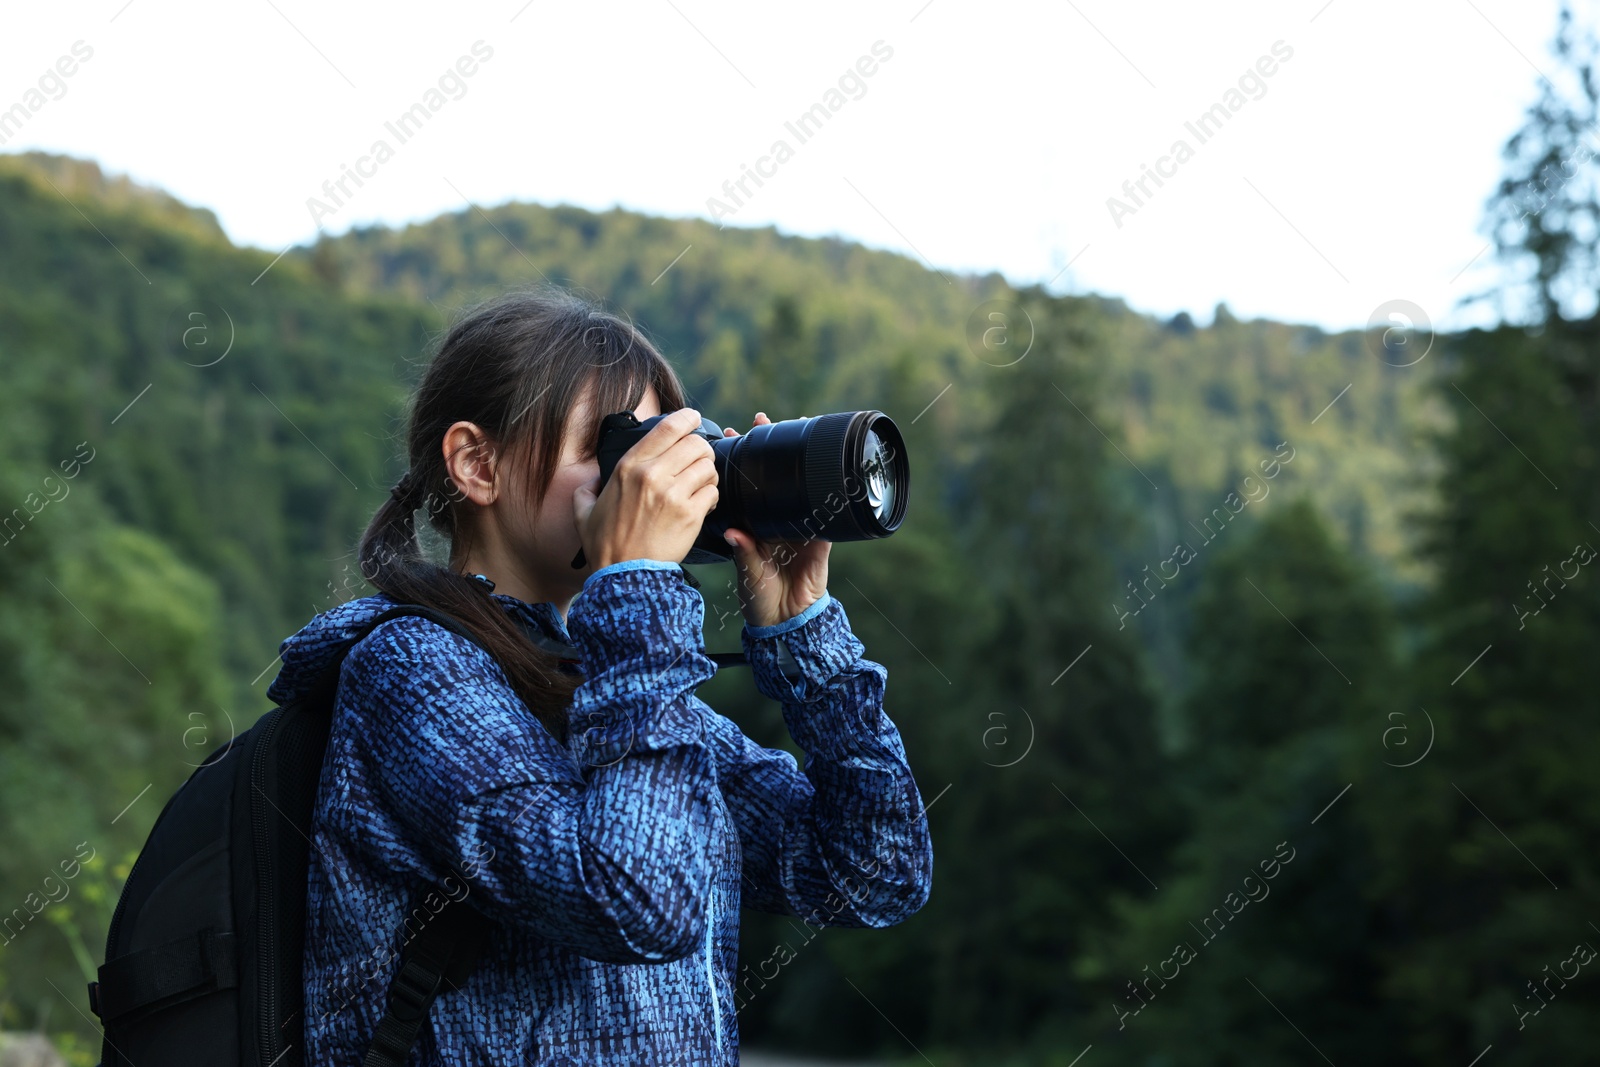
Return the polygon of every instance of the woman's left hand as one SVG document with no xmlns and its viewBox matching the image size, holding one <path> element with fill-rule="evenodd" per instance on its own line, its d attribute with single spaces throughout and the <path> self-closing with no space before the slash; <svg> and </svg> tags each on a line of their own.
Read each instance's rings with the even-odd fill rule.
<svg viewBox="0 0 1600 1067">
<path fill-rule="evenodd" d="M 798 543 L 761 541 L 742 530 L 730 528 L 725 536 L 733 548 L 738 578 L 737 584 L 741 610 L 747 624 L 753 627 L 776 625 L 801 613 L 822 596 L 826 589 L 831 541 L 815 540 Z M 752 425 L 765 425 L 771 422 L 764 413 L 757 413 Z M 732 427 L 723 429 L 724 437 L 740 436 Z"/>
</svg>

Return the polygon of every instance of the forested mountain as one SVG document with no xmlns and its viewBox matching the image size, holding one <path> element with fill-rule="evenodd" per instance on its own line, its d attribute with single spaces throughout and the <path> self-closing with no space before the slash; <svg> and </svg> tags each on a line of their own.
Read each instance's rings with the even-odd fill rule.
<svg viewBox="0 0 1600 1067">
<path fill-rule="evenodd" d="M 742 955 L 759 980 L 739 1019 L 747 1039 L 821 1051 L 911 1056 L 908 1039 L 941 1064 L 1068 1063 L 1085 1047 L 1139 1064 L 1303 1063 L 1307 1051 L 1244 981 L 1253 981 L 1342 1062 L 1446 1061 L 1495 1040 L 1497 1062 L 1555 1062 L 1505 1034 L 1503 1005 L 1546 958 L 1519 937 L 1583 936 L 1461 797 L 1470 793 L 1561 887 L 1590 884 L 1583 778 L 1594 707 L 1578 670 L 1597 604 L 1584 577 L 1512 635 L 1510 603 L 1583 535 L 1595 460 L 1591 333 L 1471 332 L 1407 368 L 1378 359 L 1367 336 L 1264 321 L 1160 322 L 1103 296 L 1056 296 L 846 243 L 637 215 L 521 204 L 466 210 L 402 229 L 365 228 L 284 254 L 233 246 L 208 212 L 102 173 L 86 160 L 0 155 L 0 522 L 0 926 L 1 1023 L 45 1027 L 85 1058 L 95 1036 L 76 1011 L 122 874 L 166 798 L 208 751 L 263 712 L 278 642 L 319 611 L 368 592 L 354 564 L 354 542 L 400 469 L 402 404 L 440 332 L 461 308 L 505 288 L 549 280 L 585 291 L 641 322 L 674 362 L 697 407 L 722 424 L 875 407 L 906 432 L 913 479 L 910 519 L 891 539 L 835 548 L 831 586 L 872 658 L 889 667 L 888 710 L 901 727 L 935 833 L 936 883 L 930 903 L 906 924 L 884 931 L 803 931 L 792 921 L 746 912 Z M 1282 865 L 1265 901 L 1152 1001 L 1133 990 L 1259 862 Z M 763 743 L 791 748 L 777 708 L 735 671 L 723 671 L 700 694 Z M 737 601 L 718 567 L 702 567 L 709 648 L 736 649 Z M 1441 726 L 1432 761 L 1399 769 L 1424 743 L 1397 753 L 1390 714 L 1426 706 Z M 1539 1027 L 1565 1050 L 1582 1037 L 1556 1010 Z M 1506 450 L 1464 397 L 1481 402 L 1527 454 Z M 1459 687 L 1449 677 L 1486 643 L 1496 648 Z M 1553 497 L 1523 461 L 1548 471 L 1568 496 Z M 1372 1049 L 1415 1018 L 1419 1034 Z"/>
<path fill-rule="evenodd" d="M 766 409 L 772 417 L 878 406 L 919 433 L 917 500 L 957 500 L 965 473 L 987 446 L 975 433 L 994 412 L 994 380 L 1027 358 L 1039 328 L 1021 309 L 1027 299 L 998 275 L 967 277 L 929 270 L 915 260 L 836 239 L 798 239 L 767 229 L 720 229 L 709 222 L 511 203 L 493 208 L 473 207 L 401 229 L 365 228 L 290 252 L 344 292 L 364 296 L 400 295 L 448 312 L 512 285 L 549 280 L 600 295 L 644 325 L 677 363 L 701 407 L 728 425 Z M 1266 498 L 1304 492 L 1317 503 L 1339 537 L 1403 594 L 1426 576 L 1410 547 L 1405 515 L 1430 507 L 1428 437 L 1449 426 L 1449 410 L 1430 396 L 1435 362 L 1378 358 L 1378 332 L 1329 335 L 1315 327 L 1237 319 L 1221 304 L 1203 329 L 1184 314 L 1165 322 L 1132 311 L 1120 300 L 1087 295 L 1048 301 L 1069 308 L 1083 335 L 1081 360 L 1095 378 L 1096 427 L 1118 443 L 1109 475 L 1136 524 L 1127 537 L 1098 546 L 1114 560 L 1119 592 L 1101 610 L 1143 635 L 1169 691 L 1186 684 L 1180 641 L 1195 568 L 1184 569 L 1170 589 L 1142 584 L 1181 540 L 1200 552 L 1227 520 L 1207 516 L 1277 507 Z M 997 433 L 1048 434 L 1044 420 L 1085 419 L 1083 399 L 1041 381 L 1039 394 Z M 1293 456 L 1280 478 L 1248 491 L 1241 481 L 1275 456 Z M 1169 720 L 1167 733 L 1180 737 L 1183 724 Z M 1223 503 L 1231 490 L 1244 505 Z"/>
<path fill-rule="evenodd" d="M 750 403 L 795 393 L 834 405 L 862 404 L 891 365 L 925 404 L 951 385 L 952 390 L 924 416 L 955 438 L 948 450 L 963 460 L 975 454 L 968 420 L 985 416 L 981 379 L 1023 357 L 1030 334 L 1026 318 L 1008 315 L 1007 348 L 981 344 L 991 300 L 1015 305 L 1019 294 L 998 275 L 969 277 L 931 271 L 914 260 L 836 239 L 798 239 L 767 229 L 722 229 L 705 222 L 514 203 L 488 209 L 473 207 L 399 230 L 368 227 L 291 252 L 347 293 L 402 296 L 450 309 L 518 283 L 547 279 L 602 295 L 653 331 L 706 403 L 737 417 Z M 1314 496 L 1357 550 L 1414 580 L 1401 516 L 1427 488 L 1411 473 L 1424 450 L 1421 434 L 1440 426 L 1444 413 L 1425 399 L 1432 363 L 1401 369 L 1375 357 L 1372 336 L 1264 321 L 1239 322 L 1220 304 L 1210 327 L 1197 328 L 1187 314 L 1165 322 L 1131 311 L 1119 300 L 1092 296 L 1061 299 L 1082 310 L 1105 413 L 1121 447 L 1150 481 L 1125 468 L 1139 510 L 1151 513 L 1152 548 L 1169 548 L 1170 532 L 1196 518 L 1285 439 L 1298 449 L 1297 483 Z M 1043 397 L 1036 418 L 1073 413 L 1069 402 L 1054 394 Z"/>
</svg>

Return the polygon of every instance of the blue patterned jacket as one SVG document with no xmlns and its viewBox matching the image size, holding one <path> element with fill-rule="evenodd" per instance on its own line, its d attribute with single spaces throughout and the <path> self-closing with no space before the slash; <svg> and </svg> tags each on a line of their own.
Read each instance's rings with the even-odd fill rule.
<svg viewBox="0 0 1600 1067">
<path fill-rule="evenodd" d="M 357 1067 L 383 1012 L 408 910 L 427 883 L 463 897 L 497 923 L 481 964 L 462 988 L 440 994 L 408 1060 L 410 1067 L 525 1064 L 546 1067 L 738 1064 L 737 1010 L 777 975 L 737 972 L 740 906 L 798 917 L 811 926 L 885 927 L 905 920 L 925 904 L 931 890 L 932 850 L 926 816 L 898 731 L 882 709 L 887 669 L 865 657 L 840 602 L 827 593 L 801 614 L 770 627 L 743 627 L 741 638 L 759 692 L 780 702 L 789 731 L 806 756 L 804 769 L 784 750 L 760 747 L 694 693 L 718 668 L 703 650 L 704 601 L 677 563 L 631 559 L 592 572 L 563 620 L 555 606 L 489 593 L 524 626 L 577 648 L 584 678 L 572 703 L 571 742 L 563 746 L 528 712 L 495 662 L 480 648 L 421 617 L 382 623 L 346 659 L 313 819 L 305 959 L 305 1061 L 318 1067 Z M 380 593 L 327 610 L 280 646 L 284 666 L 267 693 L 280 704 L 299 696 L 362 622 L 395 603 Z"/>
</svg>

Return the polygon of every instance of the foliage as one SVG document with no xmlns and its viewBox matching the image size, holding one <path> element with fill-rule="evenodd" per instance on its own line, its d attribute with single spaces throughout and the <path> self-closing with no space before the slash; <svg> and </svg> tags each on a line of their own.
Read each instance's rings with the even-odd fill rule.
<svg viewBox="0 0 1600 1067">
<path fill-rule="evenodd" d="M 1600 258 L 1596 255 L 1600 233 L 1600 186 L 1590 163 L 1600 146 L 1594 136 L 1600 116 L 1600 91 L 1594 66 L 1600 47 L 1591 28 L 1575 23 L 1569 3 L 1561 4 L 1554 44 L 1557 83 L 1541 75 L 1539 100 L 1531 107 L 1523 125 L 1507 140 L 1502 153 L 1508 169 L 1486 206 L 1486 223 L 1499 259 L 1523 275 L 1519 282 L 1467 296 L 1467 304 L 1494 297 L 1501 318 L 1538 325 L 1555 319 L 1592 316 L 1596 310 L 1595 291 L 1600 282 Z"/>
<path fill-rule="evenodd" d="M 1104 1040 L 1130 1047 L 1128 1062 L 1193 1065 L 1302 1063 L 1311 1040 L 1332 1062 L 1385 1063 L 1386 1031 L 1398 1021 L 1376 992 L 1378 923 L 1361 890 L 1374 875 L 1371 845 L 1348 817 L 1349 791 L 1363 791 L 1395 677 L 1392 621 L 1380 590 L 1332 540 L 1312 507 L 1302 498 L 1257 521 L 1242 537 L 1217 550 L 1201 581 L 1189 643 L 1197 667 L 1195 684 L 1184 704 L 1196 737 L 1177 770 L 1191 829 L 1177 850 L 1175 868 L 1145 902 L 1118 900 L 1121 924 L 1104 939 L 1105 967 L 1117 982 L 1095 1009 Z"/>
<path fill-rule="evenodd" d="M 1105 297 L 1057 297 L 989 275 L 949 277 L 856 244 L 633 214 L 520 204 L 458 212 L 401 229 L 365 228 L 283 255 L 233 247 L 208 213 L 74 159 L 0 155 L 0 525 L 0 831 L 3 1021 L 50 1017 L 85 1064 L 96 1038 L 49 984 L 77 1005 L 126 869 L 161 805 L 208 749 L 261 713 L 278 643 L 314 613 L 368 591 L 352 566 L 354 542 L 399 469 L 402 405 L 434 340 L 456 311 L 505 288 L 547 278 L 586 291 L 641 321 L 674 361 L 695 405 L 723 423 L 877 407 L 906 433 L 914 484 L 910 520 L 892 539 L 837 548 L 832 582 L 870 656 L 889 667 L 888 711 L 901 729 L 935 833 L 936 889 L 923 912 L 890 931 L 823 931 L 740 1014 L 744 1037 L 839 1053 L 929 1051 L 942 1063 L 1070 1064 L 1092 1042 L 1145 1065 L 1307 1061 L 1307 1039 L 1338 1062 L 1468 1062 L 1492 1041 L 1497 1062 L 1578 1062 L 1593 997 L 1579 979 L 1522 1031 L 1509 1004 L 1583 938 L 1599 815 L 1586 763 L 1598 741 L 1584 669 L 1600 615 L 1594 574 L 1561 569 L 1600 528 L 1595 496 L 1598 323 L 1547 316 L 1538 335 L 1507 328 L 1438 339 L 1437 354 L 1407 369 L 1384 365 L 1361 334 L 1234 318 L 1156 320 Z M 1494 210 L 1523 210 L 1504 247 L 1533 255 L 1548 296 L 1590 250 L 1576 181 L 1549 195 L 1529 184 L 1575 137 L 1574 108 L 1534 110 Z M 701 693 L 762 743 L 792 749 L 777 708 L 728 671 Z M 702 567 L 709 648 L 736 649 L 737 601 L 724 571 Z M 758 967 L 797 923 L 748 913 L 742 963 Z M 1268 897 L 1243 909 L 1227 902 L 1270 857 L 1283 863 Z M 1206 942 L 1177 978 L 1130 988 L 1194 935 Z M 1219 936 L 1185 932 L 1221 907 L 1236 915 Z M 1004 320 L 1005 358 L 978 338 Z M 1194 558 L 1168 572 L 1180 542 Z"/>
</svg>

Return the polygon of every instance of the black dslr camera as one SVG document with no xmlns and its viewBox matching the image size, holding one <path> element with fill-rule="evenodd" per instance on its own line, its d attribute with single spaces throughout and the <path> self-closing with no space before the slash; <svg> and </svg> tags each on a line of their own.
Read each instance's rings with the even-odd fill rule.
<svg viewBox="0 0 1600 1067">
<path fill-rule="evenodd" d="M 734 552 L 723 539 L 724 530 L 736 527 L 765 542 L 856 541 L 888 537 L 903 521 L 908 501 L 909 467 L 902 436 L 891 419 L 879 410 L 868 410 L 794 419 L 755 426 L 747 433 L 725 438 L 721 427 L 703 416 L 698 433 L 713 445 L 720 497 L 682 564 L 731 562 Z M 665 414 L 639 420 L 631 411 L 607 415 L 601 422 L 597 450 L 602 491 L 619 461 Z M 572 564 L 576 570 L 587 565 L 581 548 Z"/>
</svg>

